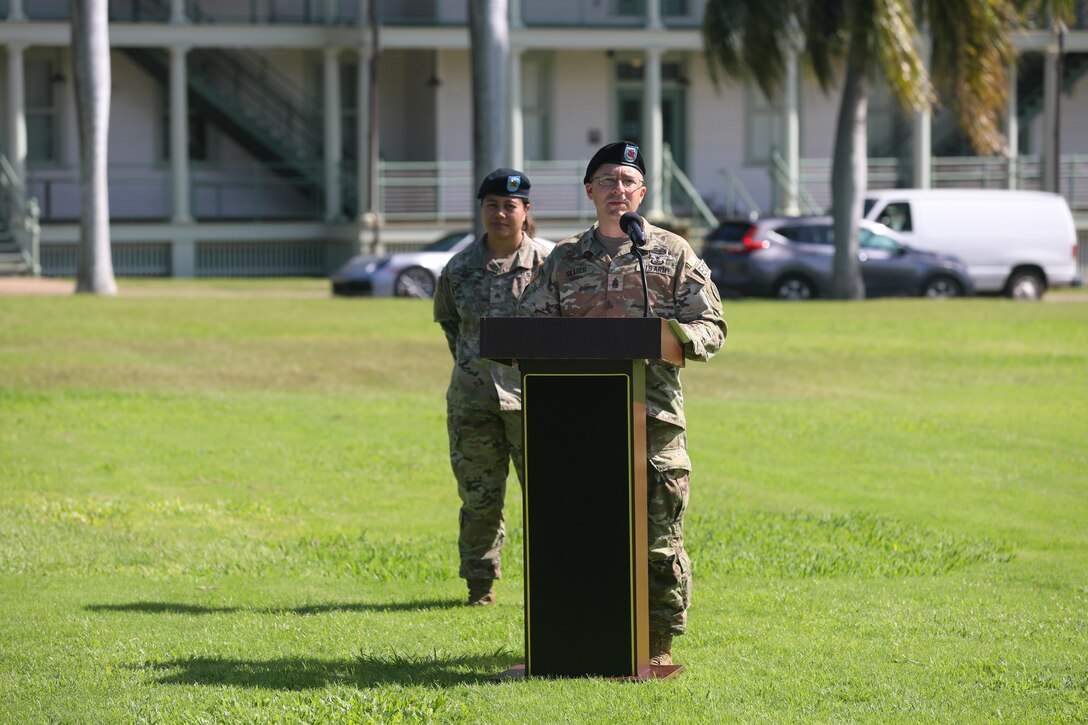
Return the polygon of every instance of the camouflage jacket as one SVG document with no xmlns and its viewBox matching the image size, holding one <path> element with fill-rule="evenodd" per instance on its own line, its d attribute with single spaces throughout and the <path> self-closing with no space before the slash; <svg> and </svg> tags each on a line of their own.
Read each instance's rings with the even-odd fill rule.
<svg viewBox="0 0 1088 725">
<path fill-rule="evenodd" d="M 518 298 L 549 252 L 549 247 L 527 237 L 513 256 L 506 260 L 489 259 L 485 237 L 452 257 L 438 280 L 434 301 L 434 317 L 445 333 L 454 364 L 446 399 L 450 406 L 461 409 L 521 410 L 520 374 L 518 370 L 481 359 L 479 355 L 480 317 L 489 316 L 513 316 Z"/>
<path fill-rule="evenodd" d="M 521 296 L 517 314 L 523 316 L 593 316 L 638 317 L 643 315 L 643 289 L 637 259 L 629 243 L 622 244 L 613 260 L 595 236 L 596 225 L 585 232 L 560 242 Z M 727 331 L 718 290 L 710 278 L 709 270 L 684 239 L 668 231 L 646 224 L 644 228 L 647 243 L 643 250 L 650 305 L 654 316 L 678 321 L 689 339 L 684 344 L 685 358 L 706 361 L 723 346 Z M 647 413 L 650 418 L 682 428 L 686 426 L 679 368 L 655 360 L 648 366 L 646 379 Z"/>
</svg>

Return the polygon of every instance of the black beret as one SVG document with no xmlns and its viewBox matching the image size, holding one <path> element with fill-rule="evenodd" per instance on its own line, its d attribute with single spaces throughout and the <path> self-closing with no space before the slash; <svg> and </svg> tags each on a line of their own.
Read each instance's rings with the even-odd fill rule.
<svg viewBox="0 0 1088 725">
<path fill-rule="evenodd" d="M 646 170 L 643 156 L 638 146 L 632 142 L 621 141 L 606 145 L 598 150 L 589 162 L 584 179 L 584 183 L 589 183 L 595 171 L 604 164 L 613 164 L 624 165 L 638 169 L 644 176 Z"/>
<path fill-rule="evenodd" d="M 476 198 L 480 199 L 489 194 L 500 196 L 528 199 L 528 192 L 531 186 L 529 178 L 521 171 L 508 168 L 499 168 L 488 174 L 480 184 Z"/>
</svg>

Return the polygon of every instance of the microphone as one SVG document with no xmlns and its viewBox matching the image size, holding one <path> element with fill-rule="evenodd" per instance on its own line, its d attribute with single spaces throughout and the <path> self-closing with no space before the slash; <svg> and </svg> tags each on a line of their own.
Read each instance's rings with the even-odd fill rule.
<svg viewBox="0 0 1088 725">
<path fill-rule="evenodd" d="M 634 212 L 626 212 L 621 217 L 619 221 L 620 228 L 630 239 L 635 246 L 640 247 L 645 246 L 646 242 L 643 230 L 643 220 L 641 216 Z"/>
<path fill-rule="evenodd" d="M 632 251 L 637 259 L 642 285 L 644 308 L 644 317 L 650 317 L 652 311 L 650 306 L 647 280 L 644 262 L 644 253 L 641 249 L 646 243 L 642 225 L 644 220 L 635 212 L 626 212 L 620 217 L 619 224 L 620 228 L 632 241 Z"/>
</svg>

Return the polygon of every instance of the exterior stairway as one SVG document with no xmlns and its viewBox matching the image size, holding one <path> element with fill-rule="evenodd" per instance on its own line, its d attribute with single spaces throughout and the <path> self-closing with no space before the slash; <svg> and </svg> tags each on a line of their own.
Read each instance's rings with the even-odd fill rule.
<svg viewBox="0 0 1088 725">
<path fill-rule="evenodd" d="M 36 200 L 27 198 L 17 175 L 5 157 L 0 154 L 0 276 L 27 275 L 40 275 L 38 252 L 38 206 Z"/>
<path fill-rule="evenodd" d="M 322 165 L 323 151 L 323 121 L 321 109 L 314 108 L 306 94 L 257 54 L 249 51 L 195 48 L 188 53 L 188 87 L 191 111 L 207 119 L 276 174 L 297 182 L 300 189 L 318 199 L 323 198 L 325 181 Z M 168 88 L 170 73 L 170 59 L 167 51 L 150 48 L 123 48 L 119 49 L 159 82 Z M 170 8 L 168 0 L 136 0 L 142 12 L 149 17 L 169 17 Z M 187 10 L 194 22 L 206 22 L 195 5 L 190 5 Z M 344 197 L 349 205 L 354 197 L 349 194 Z M 345 207 L 349 215 L 354 211 Z"/>
</svg>

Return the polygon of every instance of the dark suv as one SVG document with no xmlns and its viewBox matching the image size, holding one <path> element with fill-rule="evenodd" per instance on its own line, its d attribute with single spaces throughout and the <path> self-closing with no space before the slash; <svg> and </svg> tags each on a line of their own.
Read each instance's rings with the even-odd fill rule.
<svg viewBox="0 0 1088 725">
<path fill-rule="evenodd" d="M 766 296 L 787 299 L 805 299 L 825 296 L 830 288 L 834 250 L 832 220 L 828 215 L 802 217 L 768 217 L 751 220 L 725 220 L 705 237 L 702 254 L 723 297 Z M 903 243 L 896 233 L 881 224 L 861 220 L 859 258 L 867 297 L 917 295 L 933 297 L 951 297 L 974 294 L 973 284 L 962 261 L 955 257 L 916 250 Z"/>
</svg>

